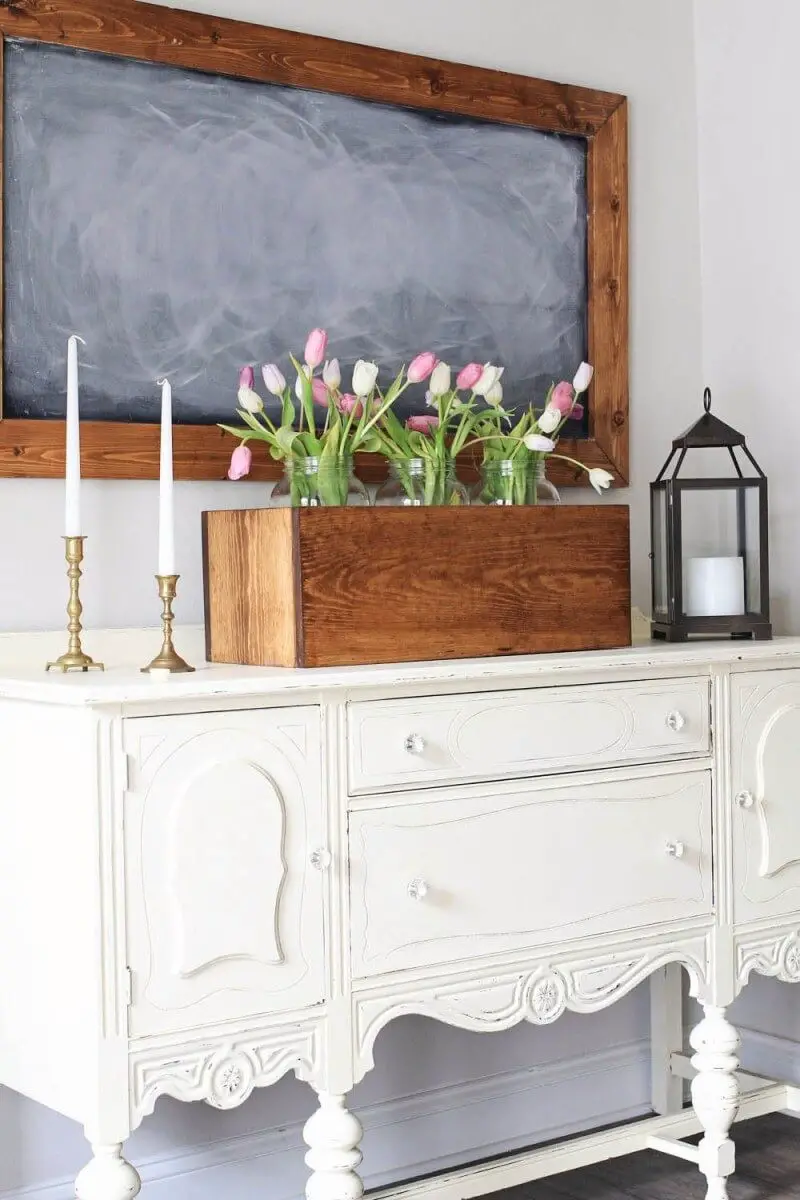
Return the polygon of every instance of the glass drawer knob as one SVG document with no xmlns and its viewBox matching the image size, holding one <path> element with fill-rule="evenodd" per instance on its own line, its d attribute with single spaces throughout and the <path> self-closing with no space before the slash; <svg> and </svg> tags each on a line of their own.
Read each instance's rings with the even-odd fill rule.
<svg viewBox="0 0 800 1200">
<path fill-rule="evenodd" d="M 424 879 L 416 878 L 409 883 L 407 889 L 408 894 L 411 899 L 419 901 L 423 900 L 428 895 L 428 885 Z"/>
<path fill-rule="evenodd" d="M 683 714 L 677 710 L 673 710 L 667 715 L 666 722 L 669 729 L 675 732 L 680 731 L 686 723 Z"/>
<path fill-rule="evenodd" d="M 312 867 L 321 872 L 327 870 L 331 864 L 332 858 L 330 851 L 327 848 L 321 847 L 312 851 L 310 855 L 310 862 Z"/>
<path fill-rule="evenodd" d="M 666 854 L 677 859 L 684 857 L 685 851 L 685 846 L 683 842 L 679 841 L 672 842 L 668 842 L 666 846 Z"/>
<path fill-rule="evenodd" d="M 748 809 L 753 806 L 754 800 L 752 793 L 747 790 L 742 790 L 735 795 L 735 802 L 738 807 Z"/>
<path fill-rule="evenodd" d="M 413 733 L 406 737 L 404 743 L 404 749 L 411 754 L 421 754 L 424 752 L 426 743 L 423 737 L 419 734 Z"/>
</svg>

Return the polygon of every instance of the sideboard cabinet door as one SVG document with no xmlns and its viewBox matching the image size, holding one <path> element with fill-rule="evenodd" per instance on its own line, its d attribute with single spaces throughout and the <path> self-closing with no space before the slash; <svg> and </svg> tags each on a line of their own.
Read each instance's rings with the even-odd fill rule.
<svg viewBox="0 0 800 1200">
<path fill-rule="evenodd" d="M 131 1036 L 180 1030 L 216 1021 L 311 1006 L 324 1000 L 323 880 L 327 857 L 321 796 L 320 711 L 311 707 L 134 719 L 125 722 L 125 749 L 128 756 L 129 782 L 124 809 L 128 965 L 132 972 Z"/>
<path fill-rule="evenodd" d="M 729 799 L 733 814 L 734 886 L 734 917 L 737 924 L 765 918 L 784 919 L 800 912 L 800 670 L 779 670 L 735 675 L 732 684 L 732 784 Z"/>
</svg>

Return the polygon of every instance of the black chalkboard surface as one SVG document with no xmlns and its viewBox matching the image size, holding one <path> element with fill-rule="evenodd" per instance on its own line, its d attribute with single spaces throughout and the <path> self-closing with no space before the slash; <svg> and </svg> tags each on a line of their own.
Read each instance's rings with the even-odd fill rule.
<svg viewBox="0 0 800 1200">
<path fill-rule="evenodd" d="M 73 331 L 82 335 L 82 415 L 96 420 L 153 421 L 158 413 L 157 379 L 166 374 L 173 383 L 176 419 L 193 425 L 231 419 L 239 366 L 300 353 L 308 328 L 324 324 L 345 369 L 359 356 L 380 362 L 384 382 L 419 350 L 430 348 L 456 366 L 472 358 L 506 364 L 507 396 L 516 403 L 540 400 L 551 380 L 570 376 L 587 351 L 586 140 L 444 113 L 419 111 L 297 88 L 213 76 L 182 69 L 11 38 L 5 49 L 5 418 L 63 417 L 65 342 Z"/>
</svg>

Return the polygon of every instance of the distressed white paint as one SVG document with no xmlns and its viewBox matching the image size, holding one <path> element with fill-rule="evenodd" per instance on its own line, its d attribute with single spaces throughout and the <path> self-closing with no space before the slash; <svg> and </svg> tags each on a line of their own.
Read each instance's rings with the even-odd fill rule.
<svg viewBox="0 0 800 1200">
<path fill-rule="evenodd" d="M 0 968 L 5 978 L 33 983 L 0 994 L 0 1077 L 17 1090 L 81 1121 L 96 1156 L 78 1177 L 78 1196 L 126 1200 L 139 1184 L 118 1150 L 164 1094 L 229 1110 L 291 1071 L 320 1094 L 306 1130 L 309 1200 L 359 1200 L 362 1129 L 349 1094 L 372 1066 L 376 1037 L 391 1021 L 413 1012 L 476 1032 L 555 1022 L 567 1011 L 600 1012 L 671 962 L 683 964 L 706 1014 L 693 1033 L 695 1113 L 706 1135 L 696 1154 L 712 1200 L 725 1200 L 734 1157 L 728 1131 L 738 1108 L 737 1034 L 724 1012 L 754 972 L 800 982 L 800 900 L 791 899 L 795 857 L 770 858 L 771 840 L 793 814 L 797 758 L 787 749 L 782 722 L 800 712 L 800 639 L 745 646 L 643 646 L 611 653 L 304 671 L 207 667 L 189 679 L 153 681 L 129 670 L 65 679 L 17 670 L 0 676 L 0 816 L 9 834 L 0 847 L 0 903 L 16 902 L 19 919 L 0 928 Z M 476 783 L 455 772 L 449 784 L 388 791 L 380 774 L 349 796 L 345 768 L 372 704 L 383 716 L 427 711 L 469 702 L 480 713 L 506 712 L 512 682 L 523 711 L 541 694 L 585 708 L 604 694 L 625 694 L 632 730 L 611 767 L 604 747 L 586 754 L 578 769 L 508 778 L 519 762 L 513 738 L 504 761 L 501 747 Z M 470 1195 L 633 1148 L 690 1132 L 695 1120 L 670 1112 L 632 1132 L 547 1150 L 409 1189 L 411 1197 Z M 778 1085 L 747 1094 L 744 1115 L 788 1106 L 794 1096 Z M 759 817 L 743 857 L 733 823 L 752 814 L 734 799 L 746 789 Z M 662 724 L 677 740 L 667 762 L 662 740 L 635 736 L 639 718 L 649 730 L 660 705 Z M 432 726 L 408 754 L 441 755 L 449 732 Z M 753 874 L 772 882 L 783 901 L 776 911 L 772 893 L 748 895 L 748 909 L 736 907 Z M 59 939 L 50 938 L 52 879 L 58 893 Z M 73 967 L 68 999 L 54 983 L 67 961 Z M 186 806 L 194 812 L 190 853 L 184 853 Z M 732 764 L 728 749 L 742 727 L 748 731 Z M 40 836 L 61 815 L 57 842 Z M 765 805 L 763 762 L 770 762 L 769 804 Z M 43 741 L 60 753 L 36 753 Z M 692 708 L 697 693 L 712 701 Z"/>
</svg>

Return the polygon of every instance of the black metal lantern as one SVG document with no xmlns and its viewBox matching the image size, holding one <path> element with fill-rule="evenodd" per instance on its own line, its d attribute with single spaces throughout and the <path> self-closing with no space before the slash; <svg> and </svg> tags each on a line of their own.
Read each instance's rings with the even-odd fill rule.
<svg viewBox="0 0 800 1200">
<path fill-rule="evenodd" d="M 679 642 L 693 636 L 725 635 L 736 638 L 771 639 L 769 609 L 767 479 L 747 447 L 744 436 L 711 414 L 711 390 L 704 390 L 704 415 L 685 433 L 673 441 L 671 453 L 651 487 L 651 546 L 653 614 L 652 637 Z M 688 450 L 726 450 L 736 473 L 730 477 L 678 477 Z"/>
</svg>

